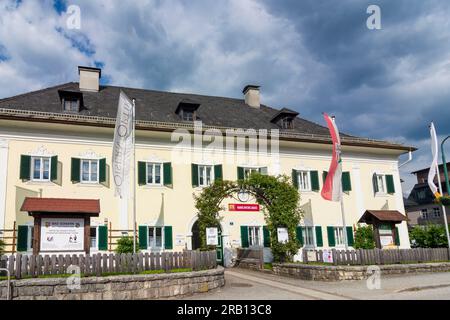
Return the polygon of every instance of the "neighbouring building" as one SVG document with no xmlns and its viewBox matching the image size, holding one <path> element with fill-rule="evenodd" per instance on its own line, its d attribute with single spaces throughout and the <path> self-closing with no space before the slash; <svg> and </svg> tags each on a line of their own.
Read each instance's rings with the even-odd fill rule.
<svg viewBox="0 0 450 320">
<path fill-rule="evenodd" d="M 375 223 L 380 247 L 410 248 L 398 166 L 398 157 L 411 150 L 410 146 L 342 134 L 344 204 L 347 226 L 342 225 L 340 204 L 326 201 L 320 195 L 324 176 L 329 168 L 332 145 L 327 128 L 302 118 L 294 111 L 285 108 L 278 110 L 260 103 L 260 87 L 246 86 L 241 99 L 166 92 L 100 85 L 101 69 L 79 67 L 79 82 L 72 82 L 0 100 L 0 229 L 10 251 L 29 253 L 84 252 L 104 252 L 114 250 L 117 238 L 133 230 L 132 201 L 115 197 L 111 174 L 112 142 L 120 90 L 136 100 L 136 186 L 136 211 L 139 248 L 144 251 L 195 249 L 199 246 L 197 216 L 193 196 L 216 179 L 240 180 L 253 171 L 274 175 L 284 174 L 294 178 L 293 184 L 299 189 L 304 217 L 296 235 L 306 249 L 344 248 L 344 227 L 348 230 L 348 243 L 352 246 L 354 228 L 360 222 Z M 264 216 L 254 199 L 243 196 L 224 200 L 218 254 L 218 259 L 227 263 L 236 247 L 268 246 Z M 267 138 L 259 138 L 259 143 L 270 140 L 272 154 L 260 149 L 255 152 L 234 152 L 232 161 L 223 161 L 230 152 L 194 147 L 183 147 L 184 157 L 173 155 L 180 142 L 180 132 L 192 133 L 201 120 L 202 133 L 208 131 L 220 136 L 233 128 L 269 130 Z M 200 147 L 211 143 L 205 138 Z"/>
<path fill-rule="evenodd" d="M 409 220 L 408 223 L 409 227 L 413 227 L 417 225 L 438 224 L 444 224 L 444 219 L 442 206 L 436 203 L 435 202 L 435 198 L 430 189 L 428 183 L 428 178 L 429 168 L 425 168 L 411 173 L 417 176 L 417 182 L 411 191 L 407 199 L 405 199 L 405 208 Z M 448 195 L 448 192 L 445 180 L 443 164 L 442 163 L 439 167 L 440 178 L 444 195 Z M 446 206 L 447 220 L 450 221 L 450 206 Z M 436 175 L 434 182 L 438 186 L 438 179 Z M 450 172 L 450 162 L 447 162 L 447 168 Z"/>
</svg>

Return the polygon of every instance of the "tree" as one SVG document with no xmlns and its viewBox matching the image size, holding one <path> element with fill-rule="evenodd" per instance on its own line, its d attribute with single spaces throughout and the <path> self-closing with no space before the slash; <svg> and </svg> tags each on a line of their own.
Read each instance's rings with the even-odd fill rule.
<svg viewBox="0 0 450 320">
<path fill-rule="evenodd" d="M 412 228 L 409 235 L 412 243 L 412 247 L 431 248 L 440 248 L 448 246 L 447 241 L 445 229 L 445 225 L 438 225 L 430 224 L 426 226 L 416 226 Z"/>
<path fill-rule="evenodd" d="M 133 253 L 133 238 L 131 237 L 121 237 L 117 242 L 117 247 L 115 250 L 116 253 Z"/>
<path fill-rule="evenodd" d="M 5 243 L 4 241 L 0 239 L 0 257 L 4 254 L 5 248 Z"/>
<path fill-rule="evenodd" d="M 357 249 L 374 249 L 375 247 L 375 243 L 374 238 L 373 229 L 371 225 L 364 226 L 358 225 L 356 230 L 355 231 L 355 235 L 354 248 Z"/>
<path fill-rule="evenodd" d="M 198 220 L 200 232 L 201 246 L 205 250 L 214 248 L 206 246 L 206 228 L 218 226 L 222 218 L 219 216 L 219 212 L 225 209 L 221 205 L 223 200 L 243 190 L 253 195 L 262 208 L 267 226 L 271 235 L 271 246 L 274 260 L 278 262 L 285 262 L 292 261 L 293 257 L 297 252 L 300 246 L 296 236 L 296 230 L 301 218 L 301 211 L 298 206 L 300 197 L 298 191 L 290 182 L 290 178 L 286 176 L 281 176 L 275 177 L 256 173 L 252 173 L 248 179 L 238 180 L 237 182 L 229 181 L 217 180 L 210 186 L 203 189 L 202 193 L 198 196 L 194 195 L 198 212 Z M 285 243 L 279 243 L 276 236 L 278 227 L 283 227 L 288 229 L 289 241 Z"/>
</svg>

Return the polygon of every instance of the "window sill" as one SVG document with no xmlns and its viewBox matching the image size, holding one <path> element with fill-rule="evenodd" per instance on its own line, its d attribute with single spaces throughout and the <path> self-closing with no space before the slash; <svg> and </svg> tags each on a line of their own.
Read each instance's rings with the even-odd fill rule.
<svg viewBox="0 0 450 320">
<path fill-rule="evenodd" d="M 145 189 L 162 189 L 167 188 L 163 185 L 143 185 L 142 188 Z"/>
<path fill-rule="evenodd" d="M 25 183 L 28 185 L 46 185 L 51 186 L 49 185 L 53 185 L 55 184 L 51 181 L 38 181 L 34 180 L 36 181 L 29 181 Z"/>
<path fill-rule="evenodd" d="M 79 187 L 98 188 L 103 187 L 103 185 L 99 183 L 78 183 L 77 186 Z"/>
</svg>

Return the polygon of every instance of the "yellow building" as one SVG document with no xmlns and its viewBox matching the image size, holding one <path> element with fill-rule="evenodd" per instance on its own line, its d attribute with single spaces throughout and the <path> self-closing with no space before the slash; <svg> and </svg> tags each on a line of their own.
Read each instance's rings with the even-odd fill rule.
<svg viewBox="0 0 450 320">
<path fill-rule="evenodd" d="M 328 129 L 299 117 L 297 113 L 288 109 L 276 110 L 260 103 L 259 86 L 246 86 L 243 99 L 236 99 L 164 92 L 99 85 L 101 69 L 78 67 L 81 80 L 0 100 L 0 230 L 11 230 L 17 225 L 17 251 L 34 252 L 101 251 L 113 249 L 111 237 L 113 228 L 118 236 L 133 229 L 133 201 L 116 197 L 111 174 L 112 146 L 118 99 L 121 90 L 136 101 L 136 215 L 140 249 L 146 251 L 191 249 L 199 245 L 193 194 L 197 194 L 215 179 L 236 180 L 255 170 L 272 175 L 284 174 L 293 177 L 301 195 L 301 204 L 304 214 L 299 231 L 304 248 L 342 248 L 344 243 L 340 204 L 326 201 L 320 197 L 324 173 L 328 170 L 331 157 L 331 144 Z M 398 157 L 412 148 L 400 144 L 342 135 L 344 206 L 348 231 L 352 230 L 367 210 L 381 210 L 388 215 L 396 212 L 405 213 L 398 167 Z M 242 196 L 225 200 L 221 229 L 225 258 L 228 262 L 234 249 L 240 246 L 264 246 L 264 218 L 252 200 Z M 77 226 L 87 231 L 87 236 L 79 238 L 64 250 L 58 242 L 61 234 L 51 232 L 52 223 L 68 222 L 78 214 L 84 219 L 81 225 L 75 220 Z M 404 221 L 388 232 L 380 227 L 381 246 L 398 245 L 402 248 L 410 248 L 407 227 Z M 258 134 L 258 148 L 253 148 L 252 139 L 226 138 L 224 132 L 241 127 L 247 136 Z M 86 209 L 83 203 L 69 202 L 74 199 L 99 200 L 100 208 L 98 213 Z M 38 233 L 33 228 L 38 215 L 43 229 Z M 34 198 L 43 199 L 25 205 L 24 200 Z M 352 231 L 348 242 L 352 245 Z"/>
</svg>

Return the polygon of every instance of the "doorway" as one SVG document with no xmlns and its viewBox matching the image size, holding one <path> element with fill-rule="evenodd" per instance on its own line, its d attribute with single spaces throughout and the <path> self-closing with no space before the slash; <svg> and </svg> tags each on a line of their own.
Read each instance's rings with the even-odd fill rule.
<svg viewBox="0 0 450 320">
<path fill-rule="evenodd" d="M 192 227 L 192 231 L 191 229 L 192 235 L 192 250 L 195 250 L 200 249 L 201 245 L 200 234 L 199 225 L 197 220 Z M 216 245 L 216 258 L 217 262 L 219 265 L 223 265 L 224 261 L 223 254 L 223 246 L 222 231 L 220 225 L 218 227 L 218 241 L 219 243 L 217 247 Z"/>
</svg>

